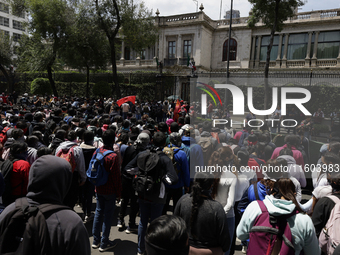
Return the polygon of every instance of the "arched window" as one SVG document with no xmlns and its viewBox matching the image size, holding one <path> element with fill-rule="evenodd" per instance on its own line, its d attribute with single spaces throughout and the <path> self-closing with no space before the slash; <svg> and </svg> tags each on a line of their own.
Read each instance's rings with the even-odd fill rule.
<svg viewBox="0 0 340 255">
<path fill-rule="evenodd" d="M 234 61 L 236 60 L 237 52 L 237 43 L 235 39 L 231 39 L 230 44 L 230 53 L 229 57 L 230 61 Z M 223 45 L 223 52 L 222 61 L 227 61 L 228 59 L 227 53 L 228 49 L 228 40 L 226 40 Z"/>
</svg>

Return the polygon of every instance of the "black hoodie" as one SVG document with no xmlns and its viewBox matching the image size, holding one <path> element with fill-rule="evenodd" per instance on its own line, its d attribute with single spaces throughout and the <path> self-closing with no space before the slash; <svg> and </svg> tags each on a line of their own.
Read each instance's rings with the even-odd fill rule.
<svg viewBox="0 0 340 255">
<path fill-rule="evenodd" d="M 31 167 L 29 175 L 28 192 L 27 197 L 30 204 L 41 204 L 45 203 L 56 204 L 61 204 L 70 186 L 72 178 L 72 174 L 70 165 L 65 159 L 50 155 L 46 155 L 37 159 Z M 62 210 L 52 214 L 46 220 L 48 229 L 54 254 L 86 255 L 91 253 L 89 239 L 87 231 L 80 217 L 73 210 Z M 4 216 L 9 212 L 15 208 L 15 203 L 11 203 L 0 215 L 0 223 Z"/>
</svg>

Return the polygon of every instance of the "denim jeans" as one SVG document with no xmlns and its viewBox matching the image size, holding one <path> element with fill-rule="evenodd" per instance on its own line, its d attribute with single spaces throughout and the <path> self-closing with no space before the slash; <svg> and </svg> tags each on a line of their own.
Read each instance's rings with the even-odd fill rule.
<svg viewBox="0 0 340 255">
<path fill-rule="evenodd" d="M 93 231 L 92 229 L 93 238 L 95 242 L 99 242 L 101 239 L 101 243 L 104 244 L 108 243 L 109 239 L 110 231 L 115 208 L 116 196 L 115 194 L 109 195 L 105 195 L 97 194 L 97 202 L 95 215 L 93 225 Z M 100 237 L 100 234 L 102 230 L 102 237 Z"/>
<path fill-rule="evenodd" d="M 139 199 L 140 215 L 140 220 L 138 228 L 138 252 L 140 253 L 144 253 L 145 249 L 145 236 L 149 219 L 150 217 L 150 222 L 151 222 L 155 219 L 161 216 L 164 205 L 165 204 L 162 204 L 150 202 L 144 201 L 146 200 Z"/>
<path fill-rule="evenodd" d="M 231 242 L 233 241 L 233 238 L 235 226 L 235 217 L 229 217 L 231 218 L 226 218 L 227 220 L 228 228 L 230 239 L 230 244 L 229 248 L 225 253 L 224 255 L 229 255 L 231 246 Z"/>
</svg>

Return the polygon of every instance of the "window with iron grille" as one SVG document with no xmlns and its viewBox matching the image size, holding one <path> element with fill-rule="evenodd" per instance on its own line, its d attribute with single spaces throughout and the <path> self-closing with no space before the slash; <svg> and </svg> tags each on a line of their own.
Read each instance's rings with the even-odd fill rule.
<svg viewBox="0 0 340 255">
<path fill-rule="evenodd" d="M 13 21 L 13 29 L 22 30 L 20 31 L 25 31 L 23 24 L 24 23 L 14 20 Z"/>
<path fill-rule="evenodd" d="M 9 19 L 4 17 L 1 17 L 0 15 L 0 25 L 4 26 L 9 27 Z"/>
<path fill-rule="evenodd" d="M 0 12 L 9 13 L 9 5 L 4 3 L 1 3 L 0 1 Z"/>
</svg>

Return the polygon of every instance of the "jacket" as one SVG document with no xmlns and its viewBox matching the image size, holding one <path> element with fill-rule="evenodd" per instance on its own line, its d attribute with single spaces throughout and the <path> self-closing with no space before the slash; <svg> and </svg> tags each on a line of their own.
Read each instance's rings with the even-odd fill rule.
<svg viewBox="0 0 340 255">
<path fill-rule="evenodd" d="M 185 145 L 185 147 L 190 148 L 190 153 L 188 162 L 190 171 L 190 178 L 194 178 L 196 171 L 196 166 L 199 167 L 204 166 L 203 153 L 201 146 L 197 144 L 195 139 L 190 137 L 184 136 L 182 138 L 182 149 Z"/>
<path fill-rule="evenodd" d="M 172 163 L 170 158 L 166 155 L 164 153 L 160 153 L 159 156 L 158 166 L 155 166 L 162 170 L 162 176 L 160 176 L 161 180 L 163 181 L 161 185 L 160 190 L 156 192 L 156 191 L 152 194 L 148 194 L 142 197 L 140 196 L 138 198 L 146 201 L 163 204 L 165 204 L 166 200 L 165 181 L 169 184 L 173 184 L 177 182 L 178 181 L 178 177 Z M 144 153 L 146 152 L 141 152 L 133 159 L 127 164 L 124 170 L 125 171 L 130 172 L 131 170 L 138 169 L 137 164 L 138 157 Z"/>
<path fill-rule="evenodd" d="M 299 165 L 304 169 L 304 161 L 302 153 L 293 146 L 291 146 L 291 149 L 293 153 L 293 157 L 296 161 L 296 164 Z M 285 144 L 285 145 L 281 147 L 277 147 L 274 151 L 272 155 L 271 159 L 276 159 L 279 155 L 279 153 L 282 149 L 287 148 L 287 144 Z"/>
<path fill-rule="evenodd" d="M 293 243 L 295 250 L 295 254 L 299 255 L 302 250 L 304 251 L 304 254 L 313 255 L 320 255 L 320 250 L 317 237 L 316 236 L 312 221 L 308 215 L 302 214 L 300 213 L 295 215 L 288 218 L 287 221 L 290 227 L 293 238 Z M 249 233 L 257 217 L 261 214 L 261 210 L 259 205 L 257 201 L 253 201 L 246 209 L 236 230 L 237 236 L 241 241 L 246 241 L 249 237 Z M 268 210 L 269 214 L 276 216 L 290 214 L 295 210 L 296 206 L 292 201 L 277 199 L 272 196 L 266 196 L 263 201 Z"/>
<path fill-rule="evenodd" d="M 72 147 L 75 146 L 73 150 L 74 150 L 74 155 L 76 163 L 76 167 L 74 171 L 77 171 L 79 174 L 81 183 L 86 181 L 87 178 L 86 173 L 85 166 L 85 162 L 82 149 L 77 143 L 68 141 L 64 141 L 66 142 L 61 143 L 57 149 L 56 148 L 55 156 L 59 151 L 60 150 L 68 150 Z"/>
<path fill-rule="evenodd" d="M 28 199 L 30 204 L 34 204 L 36 205 L 46 203 L 57 204 L 61 204 L 71 184 L 72 174 L 70 164 L 63 159 L 50 155 L 46 155 L 37 159 L 31 168 L 29 175 L 28 192 L 26 196 Z M 87 231 L 80 217 L 73 210 L 61 210 L 52 214 L 46 219 L 47 227 L 49 232 L 53 253 L 52 255 L 56 254 L 71 255 L 90 255 L 91 253 L 89 239 Z M 11 203 L 0 215 L 0 223 L 4 216 L 9 212 L 15 208 L 15 203 Z"/>
</svg>

